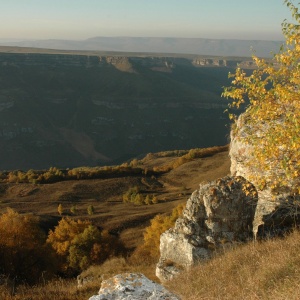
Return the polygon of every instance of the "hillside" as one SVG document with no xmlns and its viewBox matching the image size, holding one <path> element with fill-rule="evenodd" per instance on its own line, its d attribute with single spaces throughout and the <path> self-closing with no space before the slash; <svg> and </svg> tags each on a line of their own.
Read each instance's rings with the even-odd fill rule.
<svg viewBox="0 0 300 300">
<path fill-rule="evenodd" d="M 0 183 L 0 212 L 5 212 L 7 207 L 13 208 L 20 213 L 29 213 L 39 216 L 46 232 L 56 224 L 60 218 L 57 209 L 61 203 L 64 211 L 63 215 L 83 219 L 91 219 L 95 225 L 108 230 L 113 233 L 119 235 L 129 251 L 142 242 L 143 229 L 149 224 L 149 220 L 159 213 L 169 213 L 179 203 L 185 202 L 190 194 L 198 187 L 199 183 L 205 180 L 212 180 L 223 176 L 229 173 L 229 160 L 227 147 L 221 147 L 213 154 L 208 154 L 204 157 L 191 160 L 176 168 L 159 176 L 154 177 L 145 175 L 107 178 L 99 179 L 62 181 L 50 184 L 14 183 Z M 123 203 L 122 196 L 129 188 L 138 186 L 143 195 L 156 195 L 159 204 L 149 205 L 135 205 L 131 203 Z M 167 165 L 179 157 L 176 155 L 151 154 L 139 162 L 140 166 L 146 169 Z M 87 209 L 91 204 L 95 211 L 93 215 L 88 215 Z M 77 207 L 75 215 L 70 210 L 73 206 Z"/>
<path fill-rule="evenodd" d="M 71 205 L 76 204 L 78 208 L 75 218 L 90 218 L 97 224 L 118 234 L 129 250 L 141 243 L 143 230 L 149 223 L 149 219 L 157 213 L 169 213 L 173 207 L 182 202 L 186 201 L 190 193 L 197 188 L 200 182 L 213 180 L 229 173 L 230 162 L 226 148 L 221 148 L 220 152 L 200 158 L 194 159 L 156 178 L 146 177 L 132 177 L 90 180 L 67 181 L 44 185 L 20 184 L 1 184 L 1 194 L 0 211 L 4 212 L 7 207 L 12 207 L 23 213 L 33 213 L 40 216 L 46 229 L 53 226 L 60 217 L 57 212 L 57 204 L 62 203 L 65 209 L 64 216 L 71 215 L 69 211 Z M 297 250 L 299 246 L 299 231 L 288 237 L 256 243 L 241 245 L 220 251 L 215 258 L 200 266 L 193 267 L 191 270 L 184 272 L 174 280 L 167 283 L 167 288 L 185 299 L 235 299 L 242 296 L 243 299 L 299 299 L 298 283 L 299 279 L 299 256 Z M 31 299 L 74 299 L 83 300 L 98 292 L 101 280 L 123 272 L 142 272 L 152 279 L 157 280 L 154 275 L 155 263 L 137 262 L 122 258 L 113 258 L 98 266 L 93 266 L 84 272 L 83 276 L 92 276 L 90 281 L 82 288 L 78 290 L 76 279 L 60 279 L 33 286 L 22 285 L 17 287 L 15 296 L 11 294 L 10 286 L 0 285 L 0 291 L 2 298 L 8 300 L 23 299 L 27 297 Z M 142 187 L 143 193 L 155 193 L 158 197 L 160 203 L 152 205 L 138 206 L 121 202 L 121 195 L 130 185 L 138 185 Z M 179 152 L 173 151 L 148 155 L 135 163 L 146 168 L 160 167 L 171 164 L 180 157 Z M 87 215 L 86 209 L 91 203 L 95 208 L 95 214 L 91 216 Z"/>
<path fill-rule="evenodd" d="M 170 149 L 187 149 L 199 147 L 207 147 L 226 144 L 229 130 L 226 126 L 229 121 L 224 112 L 227 106 L 226 100 L 221 98 L 222 86 L 228 85 L 228 72 L 233 70 L 237 63 L 241 63 L 246 67 L 251 67 L 247 60 L 238 58 L 200 57 L 129 56 L 103 55 L 87 53 L 63 53 L 59 52 L 43 53 L 32 53 L 33 49 L 9 48 L 1 49 L 0 57 L 0 154 L 4 159 L 0 163 L 0 170 L 24 169 L 41 169 L 53 166 L 63 168 L 85 165 L 89 166 L 113 164 L 150 152 L 155 152 Z"/>
</svg>

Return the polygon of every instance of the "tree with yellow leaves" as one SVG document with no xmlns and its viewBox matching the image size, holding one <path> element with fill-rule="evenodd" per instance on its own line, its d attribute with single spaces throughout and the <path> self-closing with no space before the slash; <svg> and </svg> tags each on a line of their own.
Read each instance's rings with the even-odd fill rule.
<svg viewBox="0 0 300 300">
<path fill-rule="evenodd" d="M 64 211 L 62 204 L 59 204 L 57 210 L 60 216 L 61 215 L 62 215 Z"/>
<path fill-rule="evenodd" d="M 8 208 L 6 213 L 3 213 L 0 217 L 0 273 L 8 276 L 12 279 L 21 282 L 25 281 L 31 284 L 35 283 L 41 279 L 41 274 L 46 272 L 47 275 L 54 274 L 56 265 L 51 249 L 46 243 L 46 236 L 39 226 L 39 219 L 32 215 L 22 215 L 12 209 Z"/>
<path fill-rule="evenodd" d="M 264 178 L 253 178 L 253 182 L 262 189 L 267 186 L 274 190 L 283 188 L 293 181 L 294 193 L 299 194 L 300 190 L 300 95 L 299 91 L 300 83 L 300 14 L 297 7 L 289 0 L 283 2 L 289 7 L 295 23 L 290 23 L 285 20 L 282 24 L 282 30 L 285 37 L 285 43 L 271 61 L 259 58 L 254 55 L 253 59 L 257 68 L 249 75 L 238 67 L 235 73 L 228 76 L 233 77 L 232 85 L 224 89 L 223 96 L 233 99 L 230 106 L 236 108 L 246 103 L 246 110 L 243 117 L 245 131 L 242 137 L 246 143 L 251 144 L 254 158 L 248 162 L 254 167 L 264 171 Z M 237 120 L 236 116 L 230 114 L 231 119 Z M 274 170 L 281 170 L 275 173 Z"/>
<path fill-rule="evenodd" d="M 62 260 L 62 271 L 67 272 L 77 272 L 86 269 L 90 264 L 101 263 L 108 257 L 119 254 L 123 249 L 121 244 L 116 237 L 112 236 L 106 231 L 101 231 L 96 227 L 92 225 L 89 221 L 75 220 L 67 217 L 61 219 L 54 230 L 50 230 L 47 241 L 61 258 Z"/>
<path fill-rule="evenodd" d="M 156 259 L 159 258 L 160 237 L 162 233 L 174 226 L 176 219 L 181 215 L 184 208 L 186 204 L 180 204 L 175 207 L 170 215 L 166 215 L 158 214 L 151 220 L 151 224 L 145 229 L 144 236 L 144 243 L 140 246 L 139 246 L 135 252 L 135 256 L 149 256 Z"/>
<path fill-rule="evenodd" d="M 82 233 L 87 227 L 91 225 L 90 221 L 75 220 L 68 217 L 61 219 L 55 229 L 49 231 L 47 242 L 51 244 L 51 245 L 58 255 L 67 256 L 70 247 L 73 240 L 77 235 Z"/>
</svg>

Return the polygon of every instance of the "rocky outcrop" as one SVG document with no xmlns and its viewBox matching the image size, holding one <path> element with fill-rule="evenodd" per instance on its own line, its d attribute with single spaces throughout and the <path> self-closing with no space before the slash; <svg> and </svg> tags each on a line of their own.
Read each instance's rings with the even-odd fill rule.
<svg viewBox="0 0 300 300">
<path fill-rule="evenodd" d="M 288 180 L 288 181 L 284 189 L 277 193 L 273 192 L 269 183 L 262 189 L 257 188 L 258 194 L 258 202 L 253 223 L 253 231 L 255 236 L 271 236 L 280 234 L 292 228 L 298 221 L 297 207 L 295 205 L 295 200 L 300 201 L 299 196 L 293 196 L 292 190 L 293 190 L 294 183 L 292 179 Z M 253 145 L 247 141 L 247 136 L 252 135 L 257 138 L 263 138 L 266 127 L 261 126 L 256 128 L 249 126 L 247 121 L 248 115 L 245 113 L 240 115 L 234 129 L 231 132 L 230 156 L 231 160 L 231 174 L 237 176 L 242 176 L 256 185 L 256 178 L 264 178 L 266 171 L 262 169 L 257 165 L 250 162 L 255 159 L 255 155 L 253 153 Z M 278 166 L 278 168 L 270 170 L 275 176 L 281 176 L 285 171 Z"/>
<path fill-rule="evenodd" d="M 99 295 L 92 296 L 89 300 L 145 300 L 149 299 L 154 300 L 179 300 L 180 298 L 166 290 L 164 287 L 152 281 L 147 278 L 142 274 L 138 273 L 123 273 L 125 274 L 120 274 L 102 282 L 101 287 L 99 291 Z"/>
<path fill-rule="evenodd" d="M 232 60 L 228 59 L 210 58 L 195 58 L 192 62 L 194 66 L 211 67 L 231 67 L 236 68 L 239 64 L 239 66 L 247 69 L 248 68 L 255 68 L 255 66 L 252 61 L 244 60 Z"/>
<path fill-rule="evenodd" d="M 209 259 L 216 249 L 237 242 L 244 242 L 252 237 L 252 223 L 256 207 L 257 199 L 257 194 L 253 185 L 242 177 L 234 177 L 228 176 L 209 183 L 201 184 L 199 189 L 194 192 L 188 200 L 182 217 L 176 220 L 175 227 L 162 234 L 160 240 L 160 259 L 157 265 L 156 272 L 157 277 L 163 281 L 171 279 L 175 275 L 179 273 L 181 269 L 186 268 L 202 260 Z"/>
<path fill-rule="evenodd" d="M 244 113 L 238 119 L 231 131 L 230 155 L 231 159 L 231 175 L 213 182 L 201 184 L 199 189 L 194 192 L 188 201 L 182 217 L 177 220 L 174 227 L 162 234 L 160 240 L 160 248 L 161 256 L 156 269 L 156 274 L 162 281 L 171 279 L 183 269 L 190 267 L 200 261 L 209 259 L 215 250 L 228 244 L 236 242 L 244 242 L 251 238 L 280 235 L 290 230 L 300 221 L 298 212 L 300 197 L 293 195 L 293 189 L 295 185 L 294 179 L 287 179 L 287 184 L 274 192 L 270 178 L 274 178 L 284 175 L 284 170 L 279 166 L 268 171 L 268 173 L 258 164 L 252 163 L 255 158 L 254 145 L 250 143 L 253 138 L 257 140 L 264 138 L 267 129 L 271 129 L 272 123 L 254 125 L 250 120 L 248 114 Z M 262 188 L 259 184 L 261 178 L 268 178 L 267 183 Z M 279 119 L 273 122 L 280 122 Z M 251 139 L 247 138 L 251 135 Z"/>
<path fill-rule="evenodd" d="M 112 65 L 117 69 L 123 72 L 134 73 L 136 73 L 130 61 L 129 57 L 128 57 L 109 56 L 105 58 L 107 63 Z"/>
</svg>

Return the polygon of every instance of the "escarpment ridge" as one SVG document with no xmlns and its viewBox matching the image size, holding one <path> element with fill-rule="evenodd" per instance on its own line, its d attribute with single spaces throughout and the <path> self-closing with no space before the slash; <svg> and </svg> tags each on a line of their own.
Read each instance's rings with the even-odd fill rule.
<svg viewBox="0 0 300 300">
<path fill-rule="evenodd" d="M 233 70 L 238 62 L 248 64 L 248 60 L 241 58 L 151 55 L 139 54 L 108 54 L 51 50 L 34 53 L 33 49 L 5 48 L 6 52 L 0 52 L 0 155 L 6 159 L 0 162 L 0 169 L 4 170 L 23 169 L 44 169 L 54 166 L 60 168 L 114 164 L 148 153 L 172 149 L 183 149 L 200 148 L 226 144 L 229 132 L 226 126 L 228 120 L 224 112 L 227 106 L 227 101 L 221 98 L 221 87 L 228 84 L 228 71 Z"/>
</svg>

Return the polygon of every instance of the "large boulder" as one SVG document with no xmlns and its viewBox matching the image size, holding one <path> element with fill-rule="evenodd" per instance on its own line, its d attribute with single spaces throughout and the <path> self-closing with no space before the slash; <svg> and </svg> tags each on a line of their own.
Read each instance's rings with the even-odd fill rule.
<svg viewBox="0 0 300 300">
<path fill-rule="evenodd" d="M 252 224 L 257 202 L 257 194 L 253 185 L 242 177 L 236 177 L 226 176 L 226 177 L 207 183 L 201 184 L 199 189 L 194 192 L 188 200 L 182 217 L 177 220 L 174 227 L 162 234 L 160 240 L 160 259 L 157 265 L 156 272 L 156 276 L 163 281 L 168 280 L 178 273 L 181 269 L 186 268 L 200 261 L 210 258 L 215 250 L 226 245 L 233 243 L 246 241 L 252 237 Z"/>
<path fill-rule="evenodd" d="M 298 215 L 296 203 L 300 200 L 298 196 L 293 196 L 293 190 L 296 183 L 291 179 L 287 179 L 285 187 L 278 191 L 274 192 L 271 188 L 272 182 L 268 182 L 261 190 L 258 186 L 258 183 L 261 178 L 265 178 L 267 174 L 265 169 L 261 169 L 259 165 L 252 163 L 256 158 L 253 149 L 253 145 L 249 139 L 250 135 L 258 139 L 263 139 L 264 131 L 271 126 L 271 124 L 255 127 L 247 122 L 249 116 L 245 113 L 240 115 L 234 127 L 231 131 L 231 141 L 229 154 L 231 159 L 231 176 L 242 176 L 253 183 L 257 187 L 258 195 L 258 202 L 253 224 L 253 231 L 255 236 L 271 236 L 280 234 L 289 230 L 298 222 Z M 284 175 L 284 170 L 279 166 L 268 171 L 275 177 Z M 263 144 L 261 147 L 263 152 Z"/>
<path fill-rule="evenodd" d="M 152 281 L 147 278 L 142 274 L 138 273 L 123 273 L 125 274 L 120 274 L 102 282 L 101 287 L 99 291 L 99 295 L 92 296 L 89 300 L 167 300 L 179 300 L 180 298 L 166 290 L 163 286 L 156 283 Z"/>
<path fill-rule="evenodd" d="M 262 148 L 255 152 L 252 140 L 263 141 L 266 131 L 272 129 L 272 123 L 257 124 L 252 122 L 248 113 L 243 113 L 238 119 L 231 131 L 230 155 L 231 159 L 231 175 L 213 182 L 201 184 L 199 189 L 194 192 L 188 201 L 182 217 L 177 220 L 174 227 L 162 234 L 160 240 L 160 248 L 161 256 L 156 268 L 156 274 L 162 281 L 170 279 L 182 270 L 191 266 L 202 260 L 209 259 L 215 250 L 234 242 L 244 242 L 253 237 L 262 237 L 282 234 L 299 224 L 298 210 L 299 210 L 300 197 L 293 194 L 294 187 L 297 179 L 287 179 L 284 187 L 277 188 L 274 192 L 272 179 L 284 176 L 285 172 L 280 165 L 267 171 L 261 165 L 257 164 L 255 154 L 264 151 L 262 142 L 255 145 Z M 261 179 L 267 179 L 265 184 L 261 186 Z M 281 122 L 279 119 L 271 122 Z"/>
</svg>

